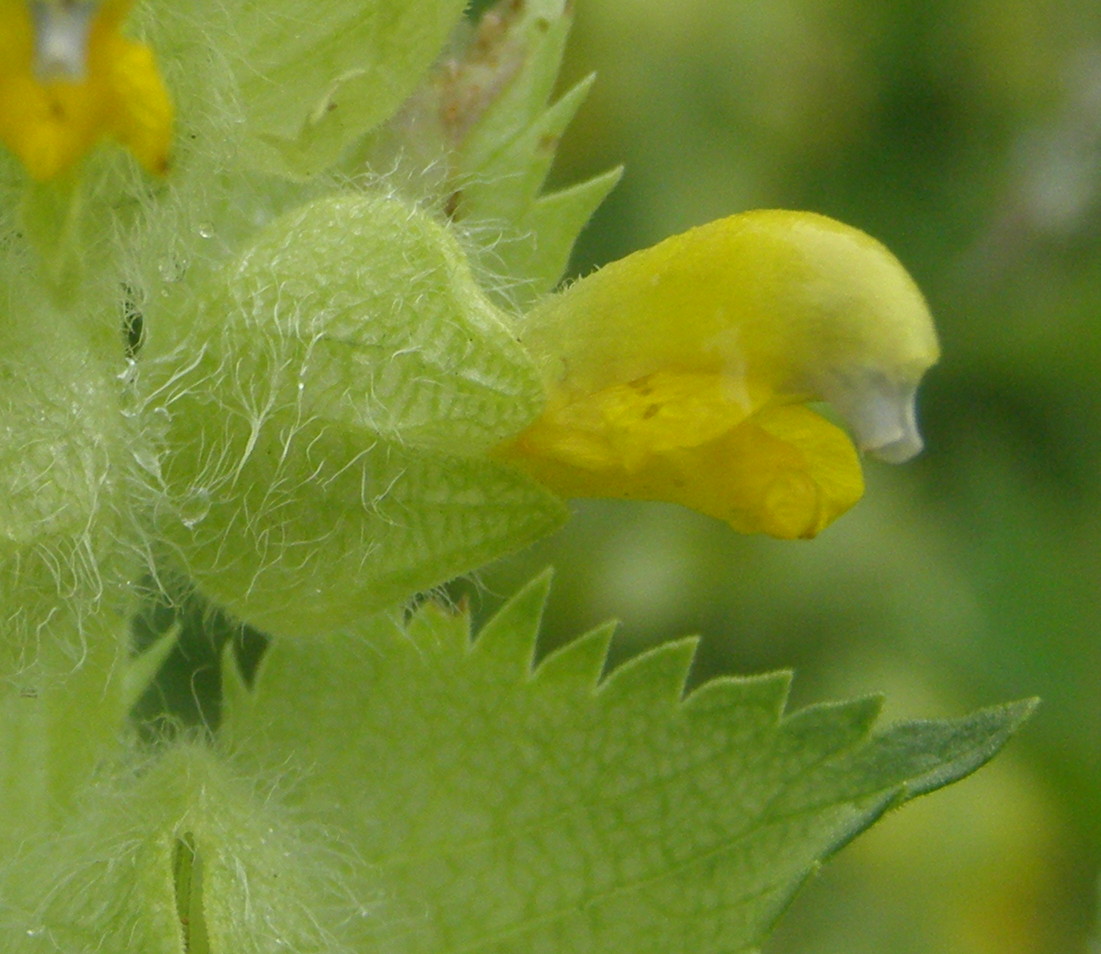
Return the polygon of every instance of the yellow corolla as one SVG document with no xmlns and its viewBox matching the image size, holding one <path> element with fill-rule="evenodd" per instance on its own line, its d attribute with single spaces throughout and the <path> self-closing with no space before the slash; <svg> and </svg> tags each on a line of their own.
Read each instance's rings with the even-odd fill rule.
<svg viewBox="0 0 1101 954">
<path fill-rule="evenodd" d="M 790 538 L 814 536 L 858 500 L 864 489 L 857 448 L 895 463 L 922 449 L 913 408 L 918 381 L 939 356 L 936 335 L 923 297 L 901 264 L 878 242 L 858 230 L 819 215 L 784 210 L 743 213 L 693 230 L 613 263 L 543 301 L 524 322 L 521 336 L 541 368 L 548 399 L 542 416 L 498 452 L 565 497 L 619 497 L 676 502 L 724 520 L 737 530 Z M 851 430 L 856 446 L 846 433 L 807 405 L 827 402 Z"/>
<path fill-rule="evenodd" d="M 119 30 L 133 2 L 127 0 L 0 0 L 0 140 L 18 157 L 33 178 L 45 181 L 69 169 L 103 137 L 114 138 L 131 151 L 145 168 L 156 174 L 167 171 L 173 110 L 152 51 L 146 45 L 124 38 Z"/>
</svg>

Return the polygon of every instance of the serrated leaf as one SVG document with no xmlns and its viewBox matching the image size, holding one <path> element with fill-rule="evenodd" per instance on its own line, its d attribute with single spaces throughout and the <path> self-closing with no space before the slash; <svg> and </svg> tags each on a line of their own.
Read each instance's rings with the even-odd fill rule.
<svg viewBox="0 0 1101 954">
<path fill-rule="evenodd" d="M 224 723 L 227 740 L 263 771 L 301 772 L 308 777 L 291 795 L 297 811 L 340 823 L 383 904 L 353 927 L 354 943 L 373 952 L 412 954 L 629 951 L 633 954 L 748 951 L 757 945 L 800 884 L 829 855 L 901 800 L 967 774 L 997 751 L 1029 711 L 1029 703 L 988 710 L 956 721 L 911 724 L 873 732 L 879 702 L 873 698 L 781 715 L 788 680 L 784 675 L 715 680 L 682 699 L 692 644 L 682 640 L 636 658 L 594 687 L 608 633 L 594 633 L 530 668 L 546 579 L 520 593 L 472 644 L 465 616 L 428 603 L 406 626 L 391 618 L 374 618 L 358 633 L 306 644 L 277 642 L 261 668 L 254 691 L 235 690 Z"/>
<path fill-rule="evenodd" d="M 502 238 L 494 252 L 498 267 L 507 274 L 524 275 L 524 281 L 513 293 L 525 302 L 553 289 L 566 270 L 572 250 L 580 232 L 621 178 L 622 168 L 616 168 L 588 180 L 539 197 L 526 211 L 514 236 Z"/>
<path fill-rule="evenodd" d="M 499 14 L 505 26 L 497 45 L 505 51 L 499 71 L 505 78 L 476 121 L 470 123 L 457 147 L 454 178 L 457 184 L 456 217 L 474 227 L 480 235 L 493 235 L 485 265 L 513 283 L 509 290 L 512 300 L 522 307 L 549 290 L 560 280 L 580 231 L 620 177 L 617 170 L 557 193 L 557 201 L 546 203 L 538 196 L 557 151 L 558 141 L 588 93 L 593 77 L 585 78 L 548 106 L 572 19 L 570 5 L 562 0 L 529 0 Z M 507 73 L 510 61 L 515 72 Z"/>
<path fill-rule="evenodd" d="M 462 166 L 477 171 L 462 191 L 461 204 L 462 216 L 490 221 L 520 221 L 538 194 L 552 165 L 559 140 L 589 92 L 595 76 L 591 75 L 571 89 L 510 139 L 497 143 L 494 152 L 477 159 L 464 154 L 459 161 Z"/>
<path fill-rule="evenodd" d="M 479 51 L 483 60 L 498 63 L 498 76 L 505 78 L 486 102 L 477 122 L 468 127 L 460 145 L 467 167 L 472 171 L 489 166 L 497 155 L 534 123 L 539 122 L 554 89 L 572 22 L 571 4 L 563 0 L 505 0 L 483 16 L 483 39 Z"/>
</svg>

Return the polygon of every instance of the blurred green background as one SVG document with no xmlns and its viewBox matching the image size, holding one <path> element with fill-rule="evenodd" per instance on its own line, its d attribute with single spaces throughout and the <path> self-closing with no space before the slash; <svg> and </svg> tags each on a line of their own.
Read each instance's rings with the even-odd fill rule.
<svg viewBox="0 0 1101 954">
<path fill-rule="evenodd" d="M 484 571 L 470 590 L 479 616 L 548 562 L 559 569 L 546 626 L 549 646 L 611 617 L 622 619 L 618 658 L 686 631 L 704 636 L 697 674 L 795 668 L 794 704 L 883 691 L 889 718 L 957 715 L 979 705 L 1039 694 L 1045 705 L 1009 750 L 976 776 L 893 815 L 834 860 L 797 900 L 765 954 L 1078 954 L 1090 951 L 1101 853 L 1101 644 L 1097 633 L 1101 522 L 1101 3 L 1082 0 L 579 0 L 565 81 L 597 69 L 599 83 L 562 147 L 556 181 L 569 182 L 624 162 L 627 175 L 578 245 L 577 274 L 696 224 L 754 206 L 807 208 L 836 216 L 884 240 L 917 277 L 938 319 L 945 357 L 922 391 L 926 455 L 902 469 L 869 462 L 867 499 L 816 541 L 798 544 L 737 537 L 718 523 L 674 507 L 583 502 L 566 530 L 533 550 Z"/>
</svg>

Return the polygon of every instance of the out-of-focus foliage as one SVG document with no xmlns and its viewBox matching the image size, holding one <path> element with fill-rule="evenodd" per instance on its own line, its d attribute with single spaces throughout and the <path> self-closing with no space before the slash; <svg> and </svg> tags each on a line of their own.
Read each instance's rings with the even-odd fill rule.
<svg viewBox="0 0 1101 954">
<path fill-rule="evenodd" d="M 589 0 L 579 3 L 568 80 L 598 65 L 599 80 L 566 141 L 557 174 L 565 182 L 625 160 L 626 177 L 583 238 L 574 266 L 579 273 L 690 226 L 749 207 L 810 208 L 851 222 L 886 242 L 913 272 L 938 318 L 945 356 L 922 392 L 926 456 L 901 472 L 871 464 L 867 499 L 818 540 L 801 546 L 734 536 L 718 522 L 655 504 L 587 504 L 557 538 L 481 575 L 480 610 L 487 613 L 535 567 L 553 561 L 561 572 L 547 617 L 552 642 L 613 615 L 623 618 L 622 655 L 676 631 L 704 633 L 702 668 L 749 672 L 796 666 L 796 700 L 887 690 L 892 716 L 956 712 L 1002 699 L 1040 694 L 1045 705 L 1006 759 L 952 792 L 899 814 L 845 855 L 800 900 L 766 954 L 1080 954 L 1088 949 L 1101 849 L 1101 387 L 1101 7 L 1091 0 L 911 0 L 887 4 L 866 0 Z"/>
</svg>

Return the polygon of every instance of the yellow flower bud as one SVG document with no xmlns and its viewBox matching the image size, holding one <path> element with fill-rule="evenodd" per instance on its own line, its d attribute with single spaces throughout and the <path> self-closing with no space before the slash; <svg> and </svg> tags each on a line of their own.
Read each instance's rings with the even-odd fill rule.
<svg viewBox="0 0 1101 954">
<path fill-rule="evenodd" d="M 0 140 L 18 157 L 33 178 L 44 182 L 68 170 L 104 137 L 113 138 L 129 149 L 148 171 L 159 174 L 167 171 L 173 110 L 150 47 L 122 37 L 120 29 L 133 0 L 0 0 Z"/>
<path fill-rule="evenodd" d="M 828 401 L 851 429 L 859 448 L 894 462 L 904 460 L 921 450 L 913 400 L 922 375 L 938 358 L 937 340 L 926 303 L 904 268 L 882 245 L 860 231 L 814 213 L 759 211 L 736 215 L 674 237 L 610 265 L 545 300 L 530 315 L 522 336 L 542 371 L 548 402 L 539 420 L 498 451 L 563 495 L 636 498 L 677 502 L 724 520 L 736 529 L 788 538 L 814 536 L 860 498 L 864 487 L 857 452 L 844 432 L 804 405 Z"/>
</svg>

